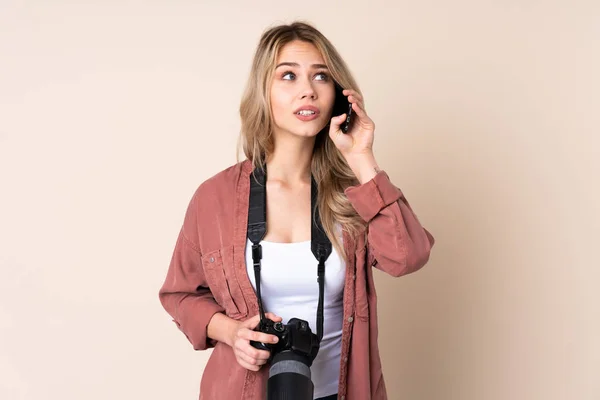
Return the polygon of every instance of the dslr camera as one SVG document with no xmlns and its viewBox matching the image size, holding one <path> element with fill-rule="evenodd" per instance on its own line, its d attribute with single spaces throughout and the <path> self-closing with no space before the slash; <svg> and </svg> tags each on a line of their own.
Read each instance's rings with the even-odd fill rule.
<svg viewBox="0 0 600 400">
<path fill-rule="evenodd" d="M 267 385 L 267 399 L 312 400 L 314 391 L 314 386 L 312 382 L 310 368 L 319 350 L 320 342 L 317 335 L 312 332 L 307 321 L 296 318 L 292 318 L 285 324 L 265 318 L 260 321 L 256 330 L 268 334 L 276 335 L 280 340 L 276 343 L 266 343 L 251 341 L 251 345 L 257 349 L 269 351 L 271 355 L 269 359 L 271 363 Z"/>
</svg>

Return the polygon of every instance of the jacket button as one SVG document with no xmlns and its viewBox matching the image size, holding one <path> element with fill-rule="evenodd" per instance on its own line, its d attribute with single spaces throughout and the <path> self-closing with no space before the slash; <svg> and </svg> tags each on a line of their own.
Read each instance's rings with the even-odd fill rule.
<svg viewBox="0 0 600 400">
<path fill-rule="evenodd" d="M 210 260 L 211 263 L 215 262 L 214 261 L 214 257 L 211 257 Z"/>
<path fill-rule="evenodd" d="M 348 319 L 348 322 L 351 322 L 349 323 L 353 322 L 353 318 L 351 315 Z"/>
<path fill-rule="evenodd" d="M 348 357 L 344 357 L 344 362 L 347 363 L 348 361 Z"/>
<path fill-rule="evenodd" d="M 341 398 L 341 400 L 345 400 L 345 395 L 342 395 Z"/>
</svg>

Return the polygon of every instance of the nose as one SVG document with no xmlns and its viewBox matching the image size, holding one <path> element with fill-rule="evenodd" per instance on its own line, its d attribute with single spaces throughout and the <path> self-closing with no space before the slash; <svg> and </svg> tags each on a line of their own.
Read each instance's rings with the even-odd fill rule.
<svg viewBox="0 0 600 400">
<path fill-rule="evenodd" d="M 315 99 L 317 98 L 317 94 L 313 86 L 313 83 L 309 80 L 307 81 L 306 81 L 301 89 L 300 94 L 300 98 L 303 99 L 308 98 Z"/>
</svg>

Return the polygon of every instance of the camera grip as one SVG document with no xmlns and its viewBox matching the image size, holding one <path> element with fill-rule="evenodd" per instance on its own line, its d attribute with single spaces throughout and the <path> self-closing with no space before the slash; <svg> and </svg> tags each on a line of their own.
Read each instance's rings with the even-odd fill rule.
<svg viewBox="0 0 600 400">
<path fill-rule="evenodd" d="M 250 344 L 251 346 L 260 350 L 263 350 L 270 351 L 270 348 L 265 345 L 264 343 L 256 341 L 250 340 Z"/>
</svg>

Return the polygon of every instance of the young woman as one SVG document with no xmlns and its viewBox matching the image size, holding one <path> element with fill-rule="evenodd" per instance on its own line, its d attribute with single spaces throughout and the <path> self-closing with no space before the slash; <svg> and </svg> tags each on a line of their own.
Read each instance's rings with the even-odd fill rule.
<svg viewBox="0 0 600 400">
<path fill-rule="evenodd" d="M 292 317 L 305 319 L 315 333 L 319 289 L 316 278 L 317 262 L 311 251 L 311 178 L 317 182 L 319 215 L 324 229 L 334 248 L 325 265 L 324 327 L 320 350 L 311 367 L 315 398 L 361 400 L 387 398 L 377 343 L 377 308 L 372 266 L 397 277 L 416 271 L 428 261 L 434 238 L 421 225 L 400 189 L 391 183 L 387 174 L 379 168 L 372 150 L 375 126 L 366 112 L 363 97 L 348 68 L 334 47 L 318 30 L 305 22 L 271 28 L 262 35 L 254 59 L 248 83 L 240 108 L 242 126 L 240 139 L 246 158 L 202 183 L 193 195 L 187 210 L 165 281 L 159 293 L 161 303 L 196 350 L 213 349 L 200 385 L 200 399 L 265 399 L 269 352 L 250 346 L 250 340 L 272 344 L 276 336 L 255 331 L 259 318 L 250 241 L 247 237 L 250 182 L 253 172 L 266 167 L 267 232 L 262 241 L 261 297 L 268 318 L 285 323 Z M 347 134 L 339 129 L 347 115 L 332 115 L 336 94 L 336 82 L 352 105 L 354 119 Z"/>
</svg>

